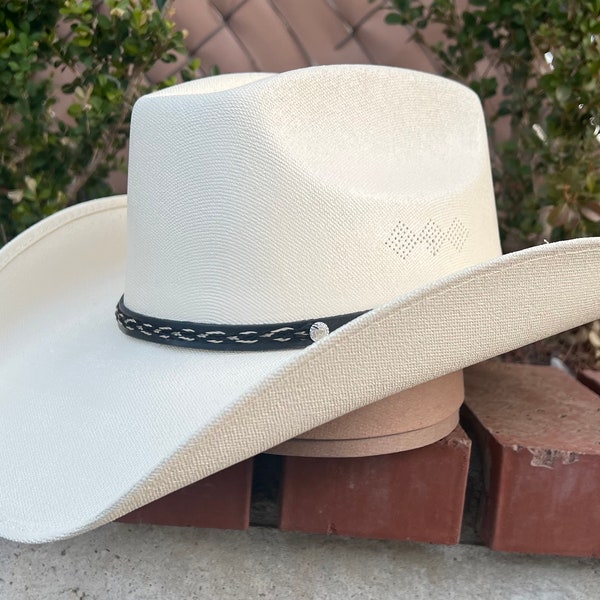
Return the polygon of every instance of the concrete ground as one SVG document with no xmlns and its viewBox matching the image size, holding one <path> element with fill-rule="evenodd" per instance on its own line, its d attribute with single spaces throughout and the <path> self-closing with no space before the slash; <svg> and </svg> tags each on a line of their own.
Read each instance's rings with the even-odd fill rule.
<svg viewBox="0 0 600 600">
<path fill-rule="evenodd" d="M 132 525 L 114 523 L 73 539 L 37 547 L 0 540 L 0 599 L 120 600 L 269 599 L 381 599 L 391 598 L 424 599 L 579 600 L 600 598 L 600 560 L 520 555 L 493 552 L 482 546 L 463 544 L 451 547 L 401 542 L 364 540 L 280 532 L 274 528 L 253 527 L 247 532 Z"/>
</svg>

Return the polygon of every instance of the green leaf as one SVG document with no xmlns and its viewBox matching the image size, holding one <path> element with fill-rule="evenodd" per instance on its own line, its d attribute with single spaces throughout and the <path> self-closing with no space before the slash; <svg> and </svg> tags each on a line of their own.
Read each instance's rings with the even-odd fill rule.
<svg viewBox="0 0 600 600">
<path fill-rule="evenodd" d="M 81 105 L 76 103 L 72 103 L 67 110 L 67 113 L 72 117 L 76 119 L 80 117 L 83 113 L 83 109 Z"/>
<path fill-rule="evenodd" d="M 564 85 L 559 85 L 556 90 L 556 97 L 559 102 L 564 104 L 571 96 L 571 87 Z"/>
<path fill-rule="evenodd" d="M 597 182 L 596 175 L 593 173 L 588 173 L 585 178 L 585 184 L 586 188 L 590 193 L 594 193 L 596 188 L 596 180 Z"/>
<path fill-rule="evenodd" d="M 385 17 L 385 22 L 388 24 L 399 24 L 403 25 L 406 24 L 406 18 L 402 15 L 398 13 L 392 12 L 393 13 L 388 13 Z"/>
</svg>

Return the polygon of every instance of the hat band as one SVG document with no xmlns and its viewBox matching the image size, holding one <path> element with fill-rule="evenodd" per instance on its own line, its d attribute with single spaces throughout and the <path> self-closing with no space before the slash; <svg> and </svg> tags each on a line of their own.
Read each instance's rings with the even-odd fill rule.
<svg viewBox="0 0 600 600">
<path fill-rule="evenodd" d="M 155 343 L 201 349 L 224 350 L 259 350 L 288 349 L 305 347 L 323 338 L 331 332 L 368 311 L 363 311 L 330 317 L 284 323 L 245 325 L 229 325 L 201 323 L 154 318 L 133 311 L 125 307 L 123 295 L 117 304 L 115 315 L 120 329 L 127 335 Z"/>
</svg>

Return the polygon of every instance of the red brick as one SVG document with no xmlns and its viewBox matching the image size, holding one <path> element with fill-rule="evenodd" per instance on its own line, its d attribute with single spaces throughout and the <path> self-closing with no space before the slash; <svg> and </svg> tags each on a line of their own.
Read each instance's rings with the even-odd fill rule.
<svg viewBox="0 0 600 600">
<path fill-rule="evenodd" d="M 458 427 L 449 435 L 440 441 L 425 447 L 393 454 L 353 458 L 320 458 L 284 457 L 281 497 L 280 528 L 286 530 L 386 539 L 406 539 L 425 542 L 453 544 L 459 541 L 471 442 L 462 429 Z"/>
<path fill-rule="evenodd" d="M 465 419 L 471 426 L 482 451 L 485 488 L 481 519 L 481 534 L 486 544 L 495 550 L 581 556 L 600 556 L 600 401 L 600 397 L 560 370 L 550 367 L 508 364 L 489 362 L 470 368 L 465 372 L 466 402 Z"/>
<path fill-rule="evenodd" d="M 580 381 L 589 388 L 594 391 L 598 394 L 600 394 L 600 371 L 588 370 L 583 370 L 578 376 Z"/>
<path fill-rule="evenodd" d="M 249 525 L 249 518 L 252 481 L 253 460 L 250 459 L 237 464 L 213 475 L 170 494 L 138 509 L 120 518 L 119 521 L 130 523 L 229 529 L 247 529 Z"/>
</svg>

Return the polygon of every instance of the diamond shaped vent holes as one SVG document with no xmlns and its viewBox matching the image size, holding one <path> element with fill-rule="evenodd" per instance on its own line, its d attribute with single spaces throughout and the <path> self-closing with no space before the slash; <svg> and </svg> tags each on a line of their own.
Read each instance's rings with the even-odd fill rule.
<svg viewBox="0 0 600 600">
<path fill-rule="evenodd" d="M 407 259 L 419 244 L 425 244 L 432 256 L 436 256 L 446 244 L 452 246 L 457 252 L 461 252 L 468 236 L 467 227 L 456 217 L 445 231 L 438 224 L 430 220 L 417 232 L 410 228 L 405 223 L 399 222 L 389 235 L 385 242 L 388 247 L 403 259 Z"/>
</svg>

